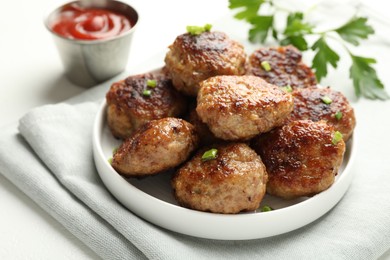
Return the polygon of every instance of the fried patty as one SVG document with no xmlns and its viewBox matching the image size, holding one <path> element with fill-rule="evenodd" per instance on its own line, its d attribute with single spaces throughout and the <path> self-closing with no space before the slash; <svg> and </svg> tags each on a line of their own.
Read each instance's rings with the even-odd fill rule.
<svg viewBox="0 0 390 260">
<path fill-rule="evenodd" d="M 228 144 L 220 144 L 212 147 L 218 150 L 217 158 L 206 161 L 202 161 L 202 154 L 211 147 L 200 150 L 195 156 L 177 171 L 172 181 L 172 185 L 176 199 L 180 205 L 193 209 L 218 213 L 232 214 L 247 211 L 256 210 L 262 200 L 266 190 L 267 173 L 260 157 L 247 145 L 243 143 L 230 143 Z"/>
<path fill-rule="evenodd" d="M 317 81 L 314 72 L 307 65 L 302 62 L 302 55 L 299 50 L 292 46 L 280 46 L 276 47 L 264 47 L 256 50 L 249 56 L 246 68 L 248 75 L 253 75 L 258 76 L 270 83 L 282 87 L 287 86 L 303 88 L 316 85 Z M 265 64 L 269 63 L 269 67 Z"/>
<path fill-rule="evenodd" d="M 201 88 L 198 94 L 196 111 L 203 122 L 207 124 L 209 128 L 216 137 L 226 140 L 247 140 L 261 133 L 267 132 L 273 128 L 282 124 L 293 108 L 293 100 L 291 94 L 284 91 L 280 88 L 267 82 L 259 77 L 246 75 L 248 76 L 215 76 L 201 82 Z"/>
<path fill-rule="evenodd" d="M 112 164 L 113 168 L 119 173 L 128 177 L 139 177 L 153 175 L 175 167 L 184 162 L 197 147 L 199 140 L 193 126 L 183 119 L 173 118 L 167 118 L 153 120 L 145 124 L 130 137 L 124 141 L 114 154 Z"/>
<path fill-rule="evenodd" d="M 353 108 L 352 107 L 345 96 L 340 92 L 333 90 L 329 87 L 322 88 L 315 88 L 311 87 L 303 89 L 300 88 L 294 89 L 292 93 L 294 98 L 294 109 L 288 119 L 290 121 L 306 119 L 317 121 L 323 120 L 334 127 L 337 130 L 343 134 L 343 138 L 346 143 L 349 140 L 353 132 L 356 125 L 356 121 Z"/>
<path fill-rule="evenodd" d="M 166 76 L 160 73 L 148 73 L 128 77 L 124 80 L 113 83 L 106 95 L 107 107 L 107 117 L 108 125 L 113 135 L 118 138 L 124 139 L 130 136 L 133 132 L 146 123 L 152 120 L 168 117 L 178 117 L 186 112 L 187 106 L 186 99 L 178 92 L 173 88 L 171 80 Z M 157 86 L 148 86 L 148 80 L 154 80 Z M 150 91 L 150 96 L 143 91 Z"/>
<path fill-rule="evenodd" d="M 175 87 L 181 92 L 190 96 L 196 96 L 199 90 L 199 82 L 216 75 L 243 75 L 245 71 L 246 54 L 242 45 L 236 41 L 229 38 L 226 33 L 215 31 L 210 32 L 205 32 L 198 35 L 193 35 L 186 33 L 178 36 L 170 46 L 165 58 L 166 70 L 172 79 Z"/>
<path fill-rule="evenodd" d="M 291 199 L 303 196 L 312 196 L 325 190 L 334 183 L 335 177 L 342 162 L 345 149 L 345 144 L 343 140 L 335 140 L 335 129 L 323 121 L 314 122 L 309 120 L 294 121 L 273 130 L 266 134 L 259 136 L 252 140 L 252 147 L 261 157 L 266 167 L 269 176 L 269 180 L 267 184 L 267 192 L 272 195 L 287 199 Z"/>
</svg>

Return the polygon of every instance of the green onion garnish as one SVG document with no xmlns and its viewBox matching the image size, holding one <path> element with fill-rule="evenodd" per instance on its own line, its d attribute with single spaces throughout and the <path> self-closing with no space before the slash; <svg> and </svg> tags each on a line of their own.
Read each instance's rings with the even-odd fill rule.
<svg viewBox="0 0 390 260">
<path fill-rule="evenodd" d="M 323 103 L 327 104 L 331 104 L 332 103 L 332 99 L 328 96 L 323 96 L 321 99 Z"/>
<path fill-rule="evenodd" d="M 157 81 L 156 80 L 152 80 L 148 79 L 146 82 L 146 85 L 149 87 L 153 88 L 157 86 Z"/>
<path fill-rule="evenodd" d="M 111 165 L 113 161 L 113 158 L 112 157 L 108 159 L 109 164 Z"/>
<path fill-rule="evenodd" d="M 152 91 L 147 89 L 145 89 L 142 93 L 143 95 L 148 97 L 151 96 Z"/>
<path fill-rule="evenodd" d="M 212 26 L 211 24 L 205 24 L 204 28 L 206 32 L 209 32 L 211 30 Z"/>
<path fill-rule="evenodd" d="M 194 35 L 199 35 L 204 32 L 209 32 L 211 30 L 212 26 L 211 24 L 207 24 L 204 26 L 187 26 L 186 29 L 189 34 Z"/>
<path fill-rule="evenodd" d="M 113 155 L 117 152 L 118 148 L 118 147 L 114 148 L 113 147 L 112 153 Z"/>
<path fill-rule="evenodd" d="M 333 144 L 335 145 L 342 140 L 343 136 L 341 132 L 337 131 L 336 131 L 333 136 L 332 141 Z"/>
<path fill-rule="evenodd" d="M 286 92 L 291 93 L 293 90 L 291 86 L 289 85 L 282 87 L 282 91 L 283 90 Z"/>
<path fill-rule="evenodd" d="M 211 149 L 205 152 L 204 153 L 201 158 L 203 162 L 215 159 L 217 156 L 218 150 L 214 148 L 212 149 Z"/>
<path fill-rule="evenodd" d="M 267 72 L 271 70 L 271 66 L 269 62 L 267 61 L 262 61 L 261 64 L 262 68 L 266 71 L 267 71 Z"/>
<path fill-rule="evenodd" d="M 340 120 L 341 119 L 343 115 L 341 111 L 339 111 L 335 113 L 334 117 L 338 120 Z"/>
<path fill-rule="evenodd" d="M 261 212 L 266 212 L 271 211 L 274 209 L 269 206 L 266 205 L 261 208 Z"/>
</svg>

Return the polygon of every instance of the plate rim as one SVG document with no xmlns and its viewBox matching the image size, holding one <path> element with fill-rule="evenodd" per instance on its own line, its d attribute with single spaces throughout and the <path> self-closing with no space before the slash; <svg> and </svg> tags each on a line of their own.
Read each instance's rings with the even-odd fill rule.
<svg viewBox="0 0 390 260">
<path fill-rule="evenodd" d="M 246 240 L 264 238 L 282 234 L 298 229 L 309 224 L 324 215 L 336 205 L 342 198 L 350 185 L 353 175 L 352 167 L 356 148 L 353 136 L 347 143 L 348 151 L 344 156 L 344 161 L 348 155 L 348 162 L 340 175 L 330 188 L 308 199 L 297 204 L 273 211 L 229 215 L 198 211 L 182 207 L 159 199 L 135 187 L 113 169 L 104 155 L 100 141 L 102 136 L 105 121 L 106 101 L 105 98 L 100 106 L 93 125 L 93 153 L 95 165 L 98 173 L 108 191 L 122 204 L 128 209 L 143 219 L 163 228 L 179 233 L 201 238 L 224 240 Z M 289 221 L 284 221 L 287 215 Z"/>
</svg>

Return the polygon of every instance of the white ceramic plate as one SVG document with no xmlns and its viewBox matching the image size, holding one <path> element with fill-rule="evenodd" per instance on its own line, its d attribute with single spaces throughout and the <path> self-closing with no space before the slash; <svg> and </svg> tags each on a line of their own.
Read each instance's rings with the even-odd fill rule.
<svg viewBox="0 0 390 260">
<path fill-rule="evenodd" d="M 352 179 L 351 167 L 353 155 L 353 140 L 348 141 L 344 161 L 333 185 L 327 190 L 310 198 L 304 198 L 288 201 L 266 195 L 261 205 L 268 205 L 276 209 L 268 212 L 257 211 L 232 215 L 219 214 L 196 211 L 179 206 L 175 200 L 170 185 L 171 172 L 141 179 L 127 179 L 119 175 L 111 166 L 108 161 L 112 156 L 113 150 L 121 143 L 113 137 L 106 123 L 106 103 L 103 102 L 95 120 L 93 136 L 94 159 L 99 175 L 109 191 L 127 208 L 142 218 L 164 228 L 184 234 L 203 238 L 227 240 L 242 240 L 263 238 L 285 233 L 299 228 L 308 224 L 325 214 L 343 197 Z"/>
</svg>

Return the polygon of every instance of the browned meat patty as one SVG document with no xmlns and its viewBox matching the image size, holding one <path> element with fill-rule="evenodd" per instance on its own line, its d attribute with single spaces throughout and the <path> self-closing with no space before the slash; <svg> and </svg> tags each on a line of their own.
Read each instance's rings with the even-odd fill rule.
<svg viewBox="0 0 390 260">
<path fill-rule="evenodd" d="M 293 108 L 293 100 L 292 95 L 256 76 L 216 76 L 201 82 L 201 88 L 198 94 L 196 111 L 203 122 L 207 124 L 210 129 L 216 137 L 226 140 L 247 140 L 261 133 L 267 132 L 273 128 L 282 124 Z"/>
<path fill-rule="evenodd" d="M 337 130 L 343 134 L 343 138 L 345 142 L 349 140 L 355 128 L 356 122 L 354 111 L 347 99 L 342 93 L 331 89 L 329 86 L 325 88 L 316 88 L 294 89 L 292 93 L 294 98 L 294 109 L 288 120 L 292 121 L 295 120 L 308 119 L 314 121 L 318 121 L 323 120 L 334 127 Z"/>
<path fill-rule="evenodd" d="M 164 119 L 155 120 L 148 122 L 135 132 L 132 136 L 125 140 L 115 153 L 113 157 L 112 166 L 120 174 L 130 177 L 138 177 L 156 174 L 177 166 L 185 161 L 196 148 L 198 144 L 198 137 L 192 125 L 184 120 L 176 118 L 162 118 Z"/>
<path fill-rule="evenodd" d="M 223 140 L 216 137 L 210 130 L 207 125 L 208 124 L 203 123 L 199 117 L 195 109 L 194 109 L 190 111 L 188 120 L 195 128 L 197 132 L 200 139 L 200 144 L 203 145 L 210 145 L 216 143 L 223 142 Z"/>
<path fill-rule="evenodd" d="M 334 182 L 335 177 L 342 162 L 345 149 L 345 144 L 342 138 L 337 142 L 333 140 L 335 133 L 334 128 L 323 121 L 314 122 L 309 120 L 300 120 L 291 122 L 268 133 L 258 137 L 253 140 L 252 146 L 261 157 L 266 167 L 269 176 L 269 180 L 267 184 L 267 193 L 286 199 L 290 199 L 302 196 L 311 196 L 325 190 L 331 186 Z"/>
<path fill-rule="evenodd" d="M 114 83 L 106 94 L 107 106 L 107 117 L 108 125 L 112 133 L 115 137 L 124 139 L 129 136 L 137 129 L 147 122 L 156 119 L 167 117 L 177 117 L 186 112 L 187 103 L 185 98 L 173 88 L 171 80 L 162 74 L 156 74 L 149 73 L 140 75 L 131 76 L 121 81 Z M 148 80 L 156 80 L 156 86 L 148 87 Z M 142 92 L 146 91 L 150 91 L 150 95 Z"/>
<path fill-rule="evenodd" d="M 214 31 L 212 32 L 205 32 L 199 35 L 192 35 L 188 33 L 179 35 L 170 46 L 165 58 L 166 69 L 168 73 L 172 78 L 174 86 L 181 92 L 190 96 L 196 96 L 199 89 L 199 82 L 215 75 L 243 75 L 245 71 L 246 54 L 243 46 L 239 43 L 231 39 L 223 32 Z"/>
<path fill-rule="evenodd" d="M 247 74 L 258 76 L 270 83 L 281 87 L 285 86 L 298 87 L 304 87 L 315 86 L 317 82 L 315 75 L 311 69 L 301 61 L 302 55 L 299 50 L 292 46 L 281 46 L 279 47 L 267 47 L 261 48 L 253 52 L 249 57 L 247 64 Z M 269 64 L 269 68 L 263 63 L 264 62 Z"/>
<path fill-rule="evenodd" d="M 266 191 L 267 173 L 261 159 L 248 145 L 241 143 L 240 142 L 214 146 L 218 151 L 216 158 L 206 161 L 202 161 L 202 155 L 207 149 L 200 150 L 195 156 L 177 171 L 172 181 L 172 185 L 176 199 L 180 205 L 196 210 L 230 214 L 253 210 L 257 209 Z"/>
</svg>

